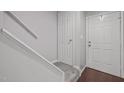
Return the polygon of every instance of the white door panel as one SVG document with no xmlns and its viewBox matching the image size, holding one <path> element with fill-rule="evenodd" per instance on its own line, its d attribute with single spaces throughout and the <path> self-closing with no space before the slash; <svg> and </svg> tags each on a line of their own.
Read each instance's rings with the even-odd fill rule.
<svg viewBox="0 0 124 93">
<path fill-rule="evenodd" d="M 58 21 L 58 25 L 59 23 L 58 28 L 58 39 L 59 37 L 58 41 L 59 39 L 58 44 L 59 42 L 58 47 L 58 55 L 59 59 L 58 57 L 59 60 L 68 64 L 72 65 L 73 56 L 72 58 L 73 54 L 73 46 L 72 48 L 73 44 L 73 36 L 72 38 L 73 34 L 72 28 L 73 22 L 72 23 L 73 19 L 73 16 L 71 12 L 69 13 L 59 13 L 58 18 L 59 16 Z"/>
<path fill-rule="evenodd" d="M 100 16 L 96 16 L 90 17 L 88 19 L 88 23 L 89 39 L 89 63 L 88 61 L 89 66 L 104 72 L 119 76 L 120 76 L 120 12 L 116 12 L 114 13 L 108 14 Z"/>
</svg>

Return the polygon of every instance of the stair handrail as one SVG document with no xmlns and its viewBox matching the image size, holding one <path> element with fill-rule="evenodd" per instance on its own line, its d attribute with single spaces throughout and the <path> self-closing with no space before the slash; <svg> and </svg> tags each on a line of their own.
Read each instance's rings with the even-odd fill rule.
<svg viewBox="0 0 124 93">
<path fill-rule="evenodd" d="M 16 15 L 9 11 L 4 11 L 4 13 L 5 13 L 13 19 L 15 20 L 13 21 L 16 21 L 21 27 L 25 29 L 26 32 L 27 30 L 27 34 L 28 33 L 33 37 L 36 39 L 39 37 L 35 34 L 37 33 L 35 33 L 28 28 L 20 19 L 20 18 L 16 16 Z"/>
</svg>

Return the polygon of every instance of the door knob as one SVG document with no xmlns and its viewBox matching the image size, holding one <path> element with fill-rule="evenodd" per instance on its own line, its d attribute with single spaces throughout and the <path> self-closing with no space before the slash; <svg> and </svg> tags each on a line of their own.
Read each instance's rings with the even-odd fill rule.
<svg viewBox="0 0 124 93">
<path fill-rule="evenodd" d="M 71 38 L 68 43 L 69 45 L 72 41 L 72 40 Z"/>
</svg>

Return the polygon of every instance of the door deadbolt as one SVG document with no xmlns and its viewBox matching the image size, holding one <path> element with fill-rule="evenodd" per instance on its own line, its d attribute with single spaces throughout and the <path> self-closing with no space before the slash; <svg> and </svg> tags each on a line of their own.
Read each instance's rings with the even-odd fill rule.
<svg viewBox="0 0 124 93">
<path fill-rule="evenodd" d="M 91 41 L 89 41 L 88 44 L 89 47 L 91 47 Z"/>
</svg>

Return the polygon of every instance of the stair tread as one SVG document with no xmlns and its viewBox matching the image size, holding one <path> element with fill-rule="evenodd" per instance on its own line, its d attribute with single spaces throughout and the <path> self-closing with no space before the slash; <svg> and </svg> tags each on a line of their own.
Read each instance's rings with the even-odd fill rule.
<svg viewBox="0 0 124 93">
<path fill-rule="evenodd" d="M 57 62 L 55 63 L 54 64 L 54 65 L 61 69 L 61 70 L 65 72 L 65 81 L 73 81 L 80 76 L 80 74 L 79 70 L 68 64 L 61 62 Z"/>
</svg>

